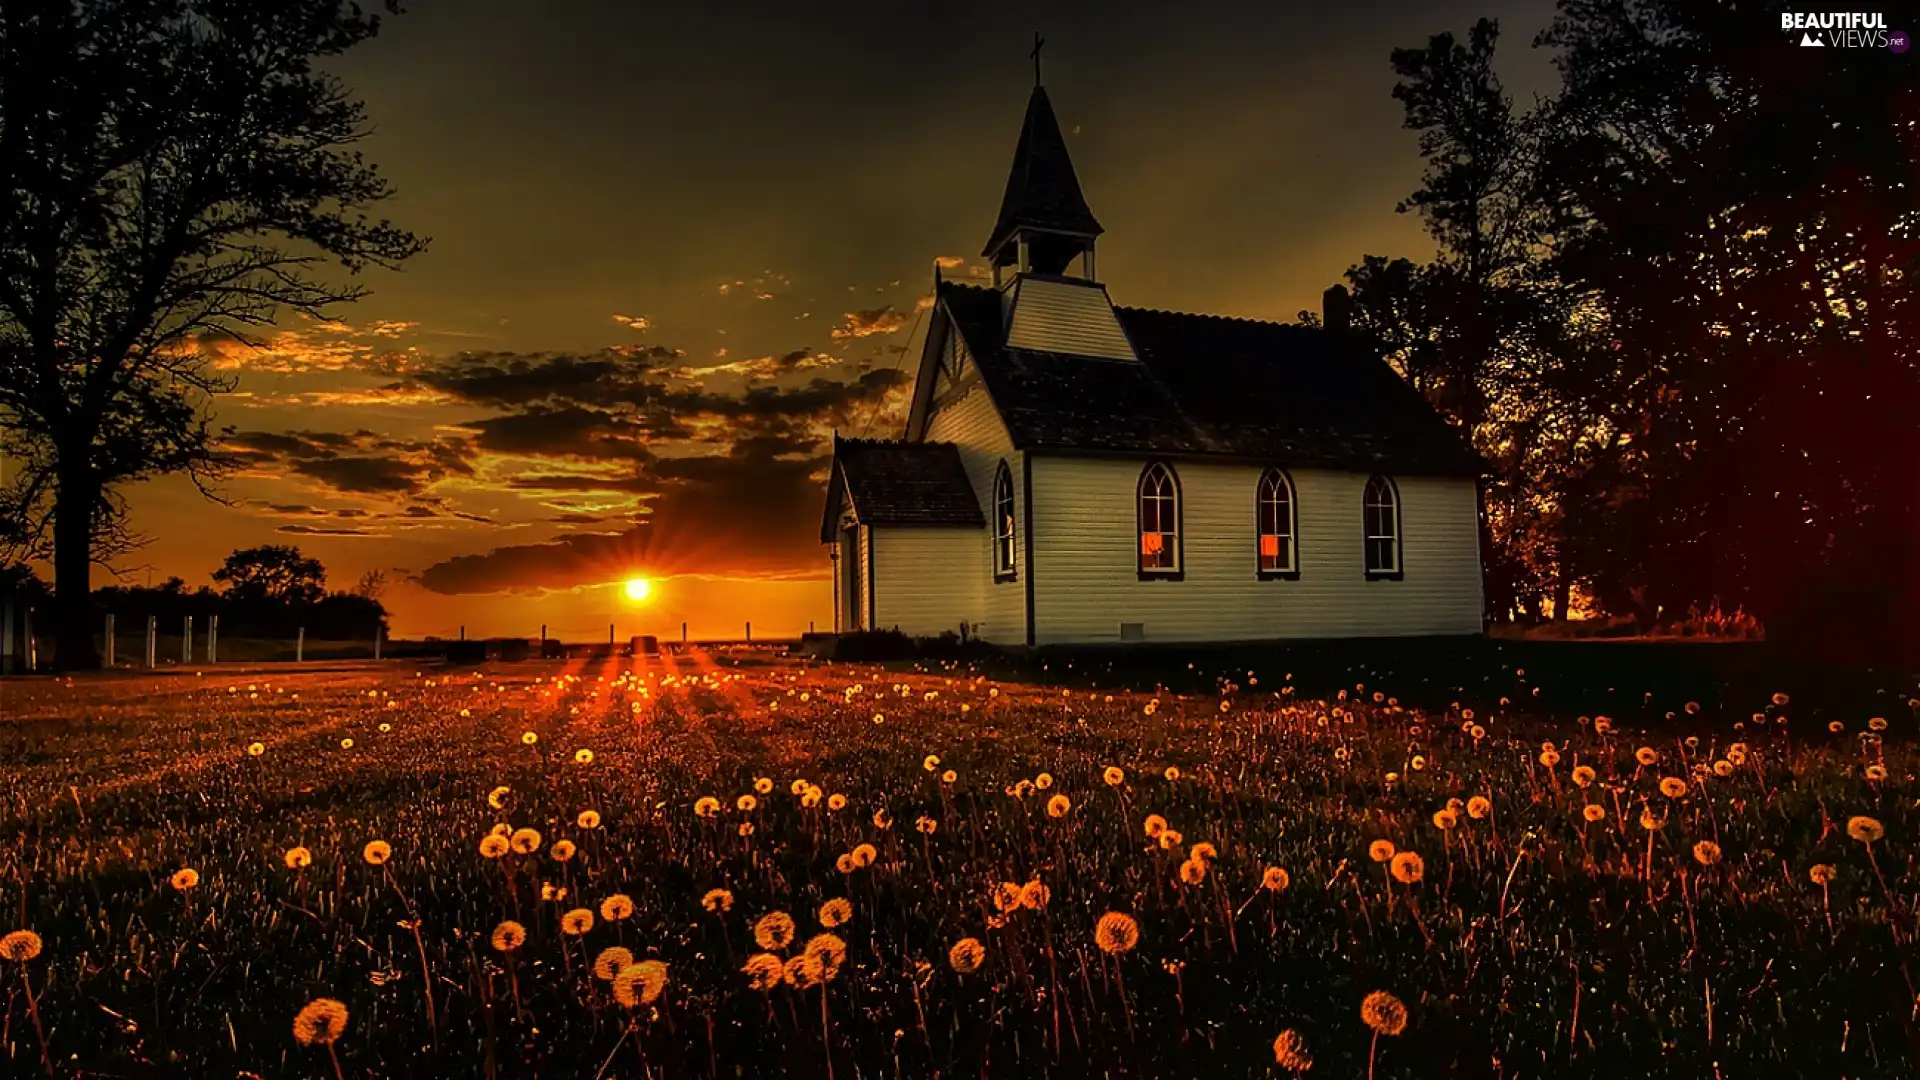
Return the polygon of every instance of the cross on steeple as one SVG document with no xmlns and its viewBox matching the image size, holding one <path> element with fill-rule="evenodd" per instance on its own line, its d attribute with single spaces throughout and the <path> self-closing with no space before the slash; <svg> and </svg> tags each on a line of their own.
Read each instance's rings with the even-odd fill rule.
<svg viewBox="0 0 1920 1080">
<path fill-rule="evenodd" d="M 1035 83 L 1036 87 L 1041 85 L 1041 51 L 1044 44 L 1044 39 L 1036 29 L 1034 36 L 1034 43 L 1030 55 L 1034 64 Z"/>
</svg>

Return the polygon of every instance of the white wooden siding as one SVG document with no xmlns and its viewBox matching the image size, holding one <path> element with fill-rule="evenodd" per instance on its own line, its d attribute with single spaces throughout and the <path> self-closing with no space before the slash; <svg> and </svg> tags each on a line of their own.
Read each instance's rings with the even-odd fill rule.
<svg viewBox="0 0 1920 1080">
<path fill-rule="evenodd" d="M 1141 623 L 1148 642 L 1479 633 L 1483 624 L 1476 488 L 1472 480 L 1395 476 L 1401 503 L 1403 580 L 1366 580 L 1363 567 L 1361 505 L 1367 474 L 1294 469 L 1300 578 L 1296 580 L 1257 580 L 1255 504 L 1260 467 L 1176 461 L 1182 501 L 1183 580 L 1138 580 L 1135 488 L 1144 461 L 1074 459 L 1042 455 L 1033 460 L 1035 643 L 1118 642 L 1121 623 Z"/>
<path fill-rule="evenodd" d="M 984 516 L 991 521 L 994 477 L 998 465 L 1004 460 L 1010 469 L 1015 491 L 1016 580 L 994 581 L 992 563 L 991 530 L 986 527 L 973 532 L 967 549 L 957 548 L 945 574 L 955 589 L 969 589 L 963 595 L 978 597 L 968 619 L 980 637 L 1002 645 L 1025 644 L 1026 600 L 1024 577 L 1025 521 L 1021 455 L 1013 450 L 1010 435 L 976 374 L 964 394 L 947 402 L 930 416 L 924 438 L 957 444 L 976 497 L 980 501 Z M 974 366 L 961 347 L 966 367 Z"/>
<path fill-rule="evenodd" d="M 874 579 L 871 574 L 872 539 L 873 533 L 869 526 L 856 526 L 854 546 L 857 550 L 856 609 L 852 622 L 857 629 L 871 629 L 869 614 L 872 609 L 869 590 Z"/>
<path fill-rule="evenodd" d="M 1076 355 L 1129 361 L 1137 359 L 1122 329 L 1105 290 L 1097 285 L 1081 285 L 1024 277 L 1017 282 L 1006 340 L 1007 346 Z"/>
<path fill-rule="evenodd" d="M 973 561 L 979 546 L 978 530 L 965 527 L 881 525 L 871 529 L 876 606 L 874 628 L 881 630 L 897 629 L 910 636 L 936 636 L 944 632 L 958 633 L 961 622 L 973 623 L 980 620 L 982 576 L 958 572 Z"/>
</svg>

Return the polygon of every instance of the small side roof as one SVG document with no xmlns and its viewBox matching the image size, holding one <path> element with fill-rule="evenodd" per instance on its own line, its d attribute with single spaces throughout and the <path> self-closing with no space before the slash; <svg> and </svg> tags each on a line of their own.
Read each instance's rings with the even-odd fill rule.
<svg viewBox="0 0 1920 1080">
<path fill-rule="evenodd" d="M 820 542 L 833 543 L 844 500 L 850 498 L 857 519 L 864 524 L 929 525 L 986 527 L 984 515 L 955 444 L 940 442 L 909 443 L 884 440 L 846 439 L 836 435 Z"/>
</svg>

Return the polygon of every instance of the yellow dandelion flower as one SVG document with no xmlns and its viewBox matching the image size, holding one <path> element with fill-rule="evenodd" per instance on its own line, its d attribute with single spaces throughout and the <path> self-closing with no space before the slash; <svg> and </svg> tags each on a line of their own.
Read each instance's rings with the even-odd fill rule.
<svg viewBox="0 0 1920 1080">
<path fill-rule="evenodd" d="M 1590 785 L 1596 779 L 1596 772 L 1591 766 L 1579 765 L 1572 770 L 1571 777 L 1577 785 L 1584 788 Z"/>
<path fill-rule="evenodd" d="M 513 851 L 519 854 L 531 854 L 537 851 L 542 843 L 542 836 L 538 831 L 531 828 L 521 828 L 513 832 L 510 837 L 510 844 Z"/>
<path fill-rule="evenodd" d="M 715 888 L 708 891 L 702 898 L 701 902 L 703 907 L 710 913 L 723 914 L 731 910 L 734 900 L 733 894 L 729 890 L 722 888 Z"/>
<path fill-rule="evenodd" d="M 1263 872 L 1261 885 L 1264 890 L 1271 892 L 1280 892 L 1286 890 L 1290 884 L 1290 876 L 1285 869 L 1275 866 L 1269 866 Z"/>
<path fill-rule="evenodd" d="M 522 733 L 521 740 L 523 744 L 531 746 L 537 743 L 539 737 L 535 731 L 528 730 Z"/>
<path fill-rule="evenodd" d="M 1375 991 L 1368 994 L 1362 1002 L 1361 1013 L 1363 1021 L 1377 1033 L 1396 1037 L 1403 1032 L 1407 1023 L 1407 1011 L 1405 1005 L 1396 997 L 1387 991 Z"/>
<path fill-rule="evenodd" d="M 1412 851 L 1402 851 L 1391 857 L 1390 870 L 1394 878 L 1404 884 L 1418 883 L 1424 876 L 1424 862 L 1421 856 Z"/>
<path fill-rule="evenodd" d="M 390 860 L 392 853 L 391 845 L 384 840 L 375 840 L 367 844 L 363 850 L 363 859 L 371 865 L 382 866 Z"/>
<path fill-rule="evenodd" d="M 613 982 L 614 995 L 618 1003 L 629 1008 L 651 1004 L 659 998 L 664 989 L 667 979 L 667 964 L 657 960 L 648 960 L 626 966 L 617 973 Z"/>
<path fill-rule="evenodd" d="M 296 1014 L 293 1024 L 293 1032 L 297 1041 L 304 1045 L 331 1046 L 346 1029 L 349 1014 L 345 1005 L 336 999 L 319 998 L 310 1002 Z"/>
<path fill-rule="evenodd" d="M 1183 843 L 1183 837 L 1181 833 L 1171 828 L 1164 828 L 1156 839 L 1163 850 L 1172 850 L 1180 847 Z"/>
<path fill-rule="evenodd" d="M 1659 753 L 1650 746 L 1642 746 L 1636 750 L 1635 755 L 1637 762 L 1643 766 L 1650 766 L 1656 763 L 1659 757 Z"/>
<path fill-rule="evenodd" d="M 887 809 L 882 808 L 875 811 L 872 817 L 872 821 L 875 826 L 879 828 L 891 828 L 893 821 L 891 814 Z"/>
<path fill-rule="evenodd" d="M 916 828 L 924 834 L 932 835 L 937 829 L 938 823 L 933 819 L 924 815 L 917 818 L 916 823 Z"/>
<path fill-rule="evenodd" d="M 1380 839 L 1371 843 L 1368 850 L 1369 856 L 1375 863 L 1385 863 L 1392 859 L 1396 851 L 1395 845 L 1391 841 Z"/>
<path fill-rule="evenodd" d="M 754 936 L 761 948 L 768 951 L 775 951 L 784 949 L 791 944 L 795 934 L 795 923 L 791 916 L 784 912 L 776 911 L 762 916 L 754 925 Z"/>
<path fill-rule="evenodd" d="M 265 747 L 263 743 L 258 741 L 251 743 L 247 748 L 248 755 L 257 757 L 263 755 L 265 751 Z"/>
<path fill-rule="evenodd" d="M 1148 814 L 1144 821 L 1144 828 L 1147 838 L 1157 838 L 1167 829 L 1168 824 L 1165 818 L 1158 814 Z"/>
<path fill-rule="evenodd" d="M 623 968 L 633 963 L 632 953 L 624 947 L 614 946 L 602 950 L 596 957 L 593 967 L 594 976 L 601 981 L 611 982 Z"/>
<path fill-rule="evenodd" d="M 287 850 L 283 857 L 285 866 L 290 869 L 302 869 L 311 865 L 312 855 L 308 848 L 301 846 L 296 846 Z"/>
<path fill-rule="evenodd" d="M 1095 929 L 1095 941 L 1099 948 L 1110 954 L 1120 954 L 1130 951 L 1137 945 L 1139 938 L 1138 924 L 1131 916 L 1117 912 L 1108 912 L 1100 918 Z"/>
<path fill-rule="evenodd" d="M 848 804 L 847 796 L 838 792 L 828 796 L 827 803 L 829 811 L 839 811 L 844 809 Z"/>
<path fill-rule="evenodd" d="M 966 937 L 955 943 L 949 951 L 949 961 L 954 970 L 962 974 L 967 974 L 978 970 L 985 958 L 985 947 L 977 938 Z"/>
<path fill-rule="evenodd" d="M 1476 820 L 1484 819 L 1489 815 L 1492 809 L 1491 801 L 1485 797 L 1476 795 L 1467 799 L 1466 808 L 1469 817 Z"/>
<path fill-rule="evenodd" d="M 594 754 L 591 749 L 581 748 L 574 754 L 574 759 L 577 764 L 583 765 L 590 765 L 594 760 Z"/>
<path fill-rule="evenodd" d="M 877 859 L 877 850 L 872 844 L 863 843 L 856 846 L 849 854 L 852 862 L 858 868 L 864 868 L 872 865 Z"/>
<path fill-rule="evenodd" d="M 595 917 L 590 910 L 583 908 L 576 908 L 563 915 L 561 922 L 561 928 L 564 933 L 570 936 L 580 936 L 591 930 L 595 922 Z"/>
<path fill-rule="evenodd" d="M 1123 770 L 1116 766 L 1107 766 L 1103 773 L 1103 781 L 1110 786 L 1118 786 L 1124 782 L 1125 776 Z"/>
<path fill-rule="evenodd" d="M 1705 866 L 1711 866 L 1721 862 L 1722 852 L 1720 846 L 1712 841 L 1703 840 L 1696 843 L 1693 848 L 1693 854 L 1697 862 Z"/>
<path fill-rule="evenodd" d="M 526 933 L 524 925 L 512 920 L 506 920 L 497 925 L 490 936 L 490 943 L 496 951 L 509 952 L 519 948 L 525 943 Z"/>
<path fill-rule="evenodd" d="M 36 958 L 42 952 L 42 939 L 34 931 L 22 929 L 9 932 L 4 937 L 0 937 L 0 959 L 23 964 Z"/>
<path fill-rule="evenodd" d="M 1038 910 L 1046 906 L 1050 899 L 1050 888 L 1038 879 L 1033 879 L 1020 888 L 1020 906 L 1029 910 Z"/>
<path fill-rule="evenodd" d="M 736 801 L 736 808 L 742 812 L 750 812 L 757 808 L 757 799 L 752 795 L 748 795 L 742 794 Z"/>
<path fill-rule="evenodd" d="M 1862 815 L 1851 817 L 1847 825 L 1848 836 L 1858 841 L 1871 844 L 1884 838 L 1884 827 L 1880 821 L 1872 817 Z"/>
<path fill-rule="evenodd" d="M 1049 789 L 1053 785 L 1054 780 L 1050 773 L 1042 772 L 1035 776 L 1033 783 L 1034 787 L 1041 790 Z"/>
<path fill-rule="evenodd" d="M 754 787 L 757 793 L 763 795 L 771 793 L 775 784 L 770 777 L 759 777 L 754 780 Z"/>
<path fill-rule="evenodd" d="M 1589 804 L 1583 808 L 1583 819 L 1588 822 L 1598 822 L 1604 819 L 1606 812 L 1603 806 L 1596 804 Z"/>
<path fill-rule="evenodd" d="M 1205 879 L 1207 868 L 1206 864 L 1202 861 L 1190 858 L 1182 863 L 1179 873 L 1182 881 L 1190 885 L 1197 885 Z"/>
<path fill-rule="evenodd" d="M 698 799 L 694 806 L 694 811 L 697 816 L 707 818 L 716 816 L 720 811 L 721 805 L 717 799 L 711 796 L 705 796 Z"/>
<path fill-rule="evenodd" d="M 1810 868 L 1809 875 L 1813 882 L 1824 886 L 1832 882 L 1837 876 L 1837 869 L 1831 864 L 1815 864 Z"/>
<path fill-rule="evenodd" d="M 1685 795 L 1687 791 L 1687 785 L 1685 781 L 1675 777 L 1665 777 L 1658 783 L 1661 794 L 1669 798 L 1679 798 Z"/>
<path fill-rule="evenodd" d="M 1281 1032 L 1273 1044 L 1276 1063 L 1282 1068 L 1295 1072 L 1305 1072 L 1312 1067 L 1313 1059 L 1307 1048 L 1304 1038 L 1296 1031 L 1289 1029 Z"/>
<path fill-rule="evenodd" d="M 507 838 L 497 833 L 490 833 L 481 840 L 479 847 L 479 853 L 484 857 L 490 859 L 496 859 L 506 854 L 510 849 L 510 844 Z"/>
<path fill-rule="evenodd" d="M 750 957 L 742 969 L 747 976 L 749 988 L 765 992 L 776 988 L 784 982 L 786 974 L 785 965 L 781 958 L 770 953 L 763 952 Z"/>
<path fill-rule="evenodd" d="M 923 760 L 923 766 L 924 770 L 930 773 L 936 771 L 941 763 L 940 756 L 933 754 L 929 754 Z"/>
<path fill-rule="evenodd" d="M 186 891 L 196 887 L 199 882 L 199 874 L 191 868 L 183 868 L 171 876 L 170 883 L 173 888 L 180 891 Z"/>
<path fill-rule="evenodd" d="M 634 913 L 635 905 L 631 898 L 625 894 L 615 893 L 603 899 L 599 907 L 601 917 L 608 921 L 620 921 L 628 918 Z"/>
<path fill-rule="evenodd" d="M 1057 818 L 1064 818 L 1071 811 L 1071 800 L 1063 794 L 1056 794 L 1050 798 L 1047 804 L 1047 811 L 1050 817 Z"/>
<path fill-rule="evenodd" d="M 354 745 L 354 741 L 351 737 L 341 738 L 340 745 L 343 750 L 350 750 Z"/>
<path fill-rule="evenodd" d="M 601 823 L 601 816 L 597 811 L 589 809 L 581 812 L 576 819 L 577 826 L 582 829 L 587 830 L 597 829 Z"/>
</svg>

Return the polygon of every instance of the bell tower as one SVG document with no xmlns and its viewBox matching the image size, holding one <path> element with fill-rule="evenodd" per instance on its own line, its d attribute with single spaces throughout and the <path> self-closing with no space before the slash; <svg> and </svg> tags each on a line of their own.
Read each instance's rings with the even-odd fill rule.
<svg viewBox="0 0 1920 1080">
<path fill-rule="evenodd" d="M 1025 273 L 1095 279 L 1094 244 L 1103 230 L 1084 200 L 1056 115 L 1039 77 L 1039 50 L 1044 41 L 1036 34 L 1034 54 L 1036 79 L 1014 156 L 999 215 L 981 256 L 990 262 L 997 287 Z"/>
</svg>

